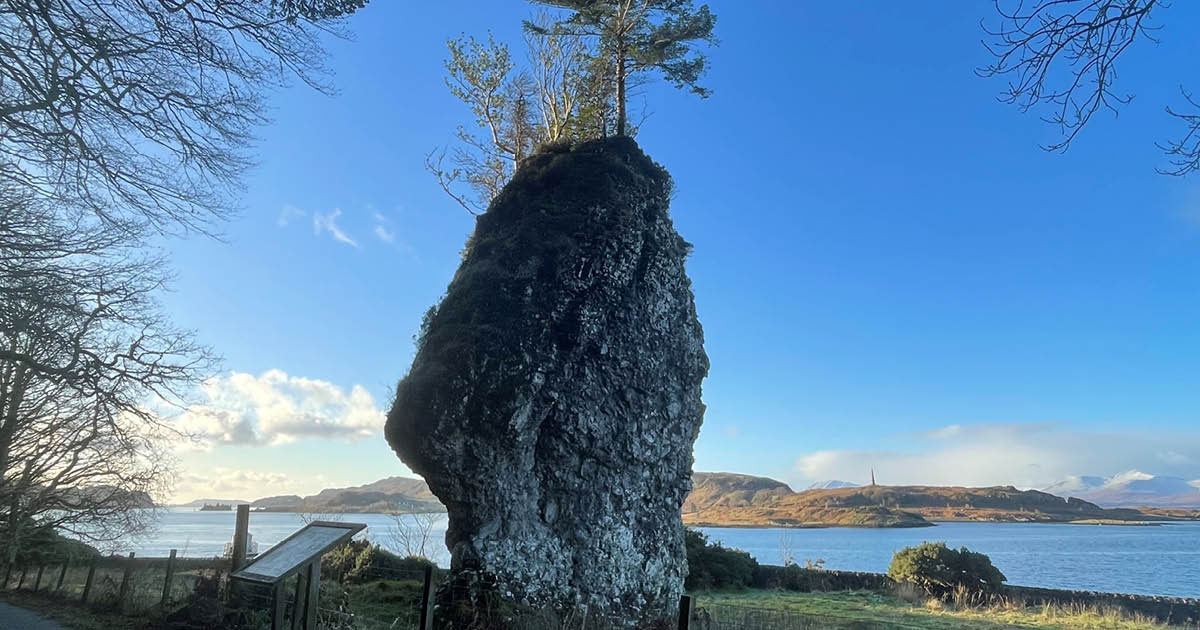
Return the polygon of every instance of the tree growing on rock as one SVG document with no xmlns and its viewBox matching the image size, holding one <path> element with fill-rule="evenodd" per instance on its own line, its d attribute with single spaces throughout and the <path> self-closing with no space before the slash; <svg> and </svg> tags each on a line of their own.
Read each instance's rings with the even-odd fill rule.
<svg viewBox="0 0 1200 630">
<path fill-rule="evenodd" d="M 498 43 L 490 33 L 484 42 L 467 35 L 447 41 L 446 82 L 451 94 L 468 106 L 474 118 L 474 130 L 460 125 L 456 131 L 457 146 L 451 151 L 435 151 L 426 156 L 425 165 L 446 194 L 471 214 L 482 213 L 512 176 L 520 162 L 533 153 L 539 145 L 566 140 L 579 140 L 602 136 L 610 97 L 602 85 L 603 78 L 594 72 L 595 57 L 583 41 L 567 35 L 543 14 L 534 19 L 542 35 L 525 34 L 527 64 L 519 65 L 506 44 Z"/>
<path fill-rule="evenodd" d="M 645 73 L 657 71 L 669 82 L 681 89 L 686 89 L 705 99 L 711 92 L 699 83 L 707 67 L 707 58 L 695 49 L 698 43 L 717 44 L 713 34 L 716 18 L 705 4 L 695 9 L 692 0 L 531 0 L 537 3 L 570 11 L 570 16 L 554 25 L 558 32 L 596 43 L 597 56 L 610 67 L 616 108 L 616 135 L 626 135 L 628 89 L 631 78 Z M 526 29 L 541 36 L 552 33 L 544 27 L 527 22 Z"/>
</svg>

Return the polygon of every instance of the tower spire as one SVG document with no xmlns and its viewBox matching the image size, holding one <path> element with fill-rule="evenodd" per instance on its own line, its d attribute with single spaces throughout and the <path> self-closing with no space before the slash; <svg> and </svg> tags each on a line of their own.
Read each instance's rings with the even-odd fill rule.
<svg viewBox="0 0 1200 630">
<path fill-rule="evenodd" d="M 875 473 L 873 467 L 871 469 L 871 486 L 876 486 Z"/>
</svg>

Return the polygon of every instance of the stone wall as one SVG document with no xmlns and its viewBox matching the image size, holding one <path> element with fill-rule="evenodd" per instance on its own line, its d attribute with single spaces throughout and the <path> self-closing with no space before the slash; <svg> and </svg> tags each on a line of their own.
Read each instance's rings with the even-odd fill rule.
<svg viewBox="0 0 1200 630">
<path fill-rule="evenodd" d="M 1054 589 L 1018 586 L 1007 586 L 1006 593 L 1010 598 L 1023 600 L 1026 605 L 1059 604 L 1078 604 L 1101 607 L 1116 607 L 1172 624 L 1193 624 L 1200 623 L 1200 599 L 1142 595 Z"/>
<path fill-rule="evenodd" d="M 1069 590 L 1019 586 L 1006 586 L 1004 596 L 1010 600 L 1022 602 L 1024 606 L 1059 605 L 1079 605 L 1102 608 L 1113 607 L 1171 624 L 1200 624 L 1200 599 Z M 828 592 L 846 590 L 867 590 L 883 592 L 891 589 L 896 585 L 886 574 L 878 573 L 807 569 L 796 566 L 786 567 L 771 565 L 760 565 L 755 571 L 753 587 L 758 588 L 774 588 L 804 592 Z"/>
</svg>

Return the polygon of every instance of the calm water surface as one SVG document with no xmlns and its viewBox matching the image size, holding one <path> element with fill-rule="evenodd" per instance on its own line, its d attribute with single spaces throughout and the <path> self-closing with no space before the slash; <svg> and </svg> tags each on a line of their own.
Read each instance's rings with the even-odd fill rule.
<svg viewBox="0 0 1200 630">
<path fill-rule="evenodd" d="M 925 541 L 944 541 L 954 547 L 964 546 L 989 555 L 1011 584 L 1200 598 L 1200 522 L 1166 524 L 1155 527 L 1130 527 L 1042 524 L 945 523 L 933 528 L 909 529 L 863 529 L 841 528 L 801 530 L 702 528 L 711 539 L 748 552 L 762 563 L 781 564 L 781 547 L 789 545 L 796 561 L 824 559 L 826 569 L 885 572 L 895 550 Z M 234 512 L 197 512 L 190 508 L 173 508 L 163 513 L 156 532 L 129 544 L 125 550 L 152 557 L 166 556 L 172 548 L 189 557 L 220 555 L 224 544 L 231 539 L 234 526 Z M 302 518 L 294 513 L 250 513 L 250 531 L 262 552 L 304 525 Z M 397 548 L 392 517 L 381 514 L 346 514 L 342 520 L 367 524 L 366 537 L 386 547 Z M 446 523 L 443 516 L 432 535 L 437 543 L 443 540 Z M 445 567 L 449 557 L 440 543 L 438 562 Z"/>
<path fill-rule="evenodd" d="M 751 553 L 759 562 L 781 564 L 781 541 L 789 538 L 793 557 L 802 565 L 805 559 L 825 559 L 825 568 L 860 571 L 885 572 L 893 554 L 901 548 L 927 541 L 944 541 L 952 547 L 964 547 L 987 554 L 1012 584 L 1033 586 L 1189 597 L 1200 597 L 1200 521 L 1147 527 L 1050 524 L 946 523 L 930 528 L 906 529 L 702 529 L 710 538 Z"/>
</svg>

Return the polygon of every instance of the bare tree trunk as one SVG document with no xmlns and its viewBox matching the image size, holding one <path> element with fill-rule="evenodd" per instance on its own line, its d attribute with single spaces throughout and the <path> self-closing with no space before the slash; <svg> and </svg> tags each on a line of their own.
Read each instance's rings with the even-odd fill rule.
<svg viewBox="0 0 1200 630">
<path fill-rule="evenodd" d="M 5 485 L 5 473 L 8 467 L 12 441 L 14 437 L 19 419 L 19 408 L 23 401 L 25 385 L 26 366 L 18 363 L 6 406 L 4 417 L 0 419 L 0 461 L 0 489 Z"/>
<path fill-rule="evenodd" d="M 625 72 L 626 60 L 624 54 L 624 48 L 622 45 L 619 50 L 617 65 L 617 74 L 616 78 L 617 84 L 617 125 L 616 136 L 624 136 L 626 129 L 626 76 Z"/>
<path fill-rule="evenodd" d="M 19 547 L 20 525 L 18 512 L 19 508 L 19 499 L 15 494 L 10 503 L 10 510 L 8 516 L 8 521 L 7 562 L 10 567 L 15 562 Z"/>
</svg>

